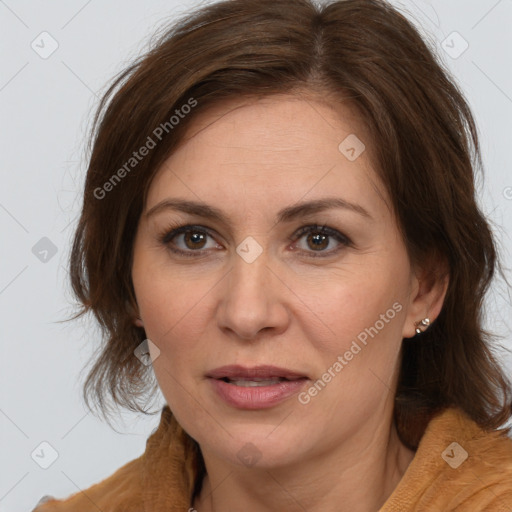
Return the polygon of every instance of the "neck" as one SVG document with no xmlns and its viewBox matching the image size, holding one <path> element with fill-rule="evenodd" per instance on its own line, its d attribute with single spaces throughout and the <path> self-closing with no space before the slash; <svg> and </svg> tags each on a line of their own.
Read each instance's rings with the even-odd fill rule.
<svg viewBox="0 0 512 512">
<path fill-rule="evenodd" d="M 344 512 L 368 512 L 378 510 L 390 496 L 405 472 L 415 454 L 401 443 L 393 423 L 387 431 L 374 426 L 372 435 L 360 432 L 338 449 L 315 455 L 290 467 L 268 468 L 244 468 L 236 467 L 203 453 L 207 472 L 201 492 L 193 505 L 197 512 L 270 512 L 286 510 L 292 512 Z M 363 443 L 364 438 L 370 442 Z"/>
</svg>

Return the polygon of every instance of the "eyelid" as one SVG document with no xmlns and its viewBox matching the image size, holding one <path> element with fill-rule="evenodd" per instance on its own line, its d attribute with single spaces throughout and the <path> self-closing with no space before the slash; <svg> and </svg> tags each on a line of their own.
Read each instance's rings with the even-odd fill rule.
<svg viewBox="0 0 512 512">
<path fill-rule="evenodd" d="M 216 235 L 215 231 L 207 227 L 201 225 L 173 223 L 160 232 L 157 239 L 164 245 L 174 252 L 182 255 L 199 257 L 203 255 L 212 249 L 206 249 L 190 250 L 186 251 L 169 247 L 172 239 L 181 234 L 191 231 L 196 231 L 207 235 L 216 240 Z M 351 239 L 339 231 L 326 225 L 308 224 L 297 229 L 288 239 L 293 242 L 300 240 L 304 235 L 315 232 L 326 235 L 337 240 L 341 247 L 348 247 L 353 245 Z M 299 250 L 301 253 L 306 254 L 310 257 L 328 257 L 337 254 L 340 249 L 336 249 L 327 251 L 311 251 Z"/>
<path fill-rule="evenodd" d="M 186 251 L 178 248 L 172 248 L 171 243 L 172 239 L 182 234 L 190 231 L 194 231 L 206 234 L 208 236 L 214 239 L 217 238 L 212 234 L 212 230 L 200 225 L 175 223 L 167 226 L 163 231 L 159 232 L 158 237 L 159 242 L 168 248 L 168 249 L 177 254 L 189 257 L 199 257 L 204 255 L 204 253 L 209 251 L 212 249 L 200 249 L 195 251 L 191 250 Z"/>
<path fill-rule="evenodd" d="M 210 229 L 200 225 L 188 224 L 178 224 L 169 226 L 160 233 L 159 238 L 163 243 L 168 243 L 176 236 L 185 232 L 195 230 L 199 232 L 203 232 L 213 237 L 212 232 Z"/>
<path fill-rule="evenodd" d="M 353 246 L 352 240 L 336 229 L 328 226 L 327 225 L 309 224 L 298 229 L 288 240 L 295 241 L 300 240 L 305 235 L 311 233 L 320 233 L 336 239 L 340 245 L 339 247 L 328 251 L 306 251 L 302 250 L 301 252 L 307 254 L 307 257 L 314 257 L 327 258 L 337 254 L 344 247 L 349 247 Z"/>
</svg>

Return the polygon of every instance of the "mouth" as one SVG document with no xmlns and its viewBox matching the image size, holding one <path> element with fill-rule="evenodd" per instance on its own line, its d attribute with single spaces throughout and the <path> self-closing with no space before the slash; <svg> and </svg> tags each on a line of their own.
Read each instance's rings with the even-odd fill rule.
<svg viewBox="0 0 512 512">
<path fill-rule="evenodd" d="M 238 409 L 263 409 L 273 407 L 284 401 L 300 391 L 309 379 L 306 375 L 290 370 L 273 366 L 260 366 L 250 368 L 234 365 L 214 369 L 206 375 L 218 397 L 227 404 Z"/>
<path fill-rule="evenodd" d="M 228 365 L 213 370 L 207 374 L 207 377 L 217 379 L 229 383 L 246 387 L 257 386 L 274 385 L 284 381 L 294 381 L 308 378 L 306 375 L 289 369 L 266 365 L 262 365 L 255 367 L 245 367 L 238 365 Z"/>
<path fill-rule="evenodd" d="M 224 382 L 238 386 L 245 387 L 259 387 L 276 385 L 281 382 L 290 381 L 294 381 L 303 379 L 306 377 L 300 377 L 293 379 L 287 379 L 282 377 L 265 379 L 259 378 L 253 378 L 247 379 L 243 378 L 233 379 L 225 377 L 220 379 Z"/>
</svg>

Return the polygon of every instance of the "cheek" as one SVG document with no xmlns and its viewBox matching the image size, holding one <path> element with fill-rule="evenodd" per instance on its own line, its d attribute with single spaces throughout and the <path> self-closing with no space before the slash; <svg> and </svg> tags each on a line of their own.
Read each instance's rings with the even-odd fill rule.
<svg viewBox="0 0 512 512">
<path fill-rule="evenodd" d="M 307 352 L 308 359 L 313 360 L 318 371 L 311 384 L 300 397 L 301 404 L 306 404 L 305 412 L 322 417 L 328 423 L 326 417 L 332 419 L 332 424 L 338 424 L 341 410 L 344 418 L 360 416 L 362 421 L 373 411 L 380 407 L 395 385 L 393 381 L 397 374 L 401 343 L 401 333 L 405 309 L 402 303 L 390 289 L 387 282 L 380 281 L 376 277 L 365 282 L 361 281 L 357 284 L 345 281 L 343 285 L 339 284 L 328 289 L 322 301 L 322 317 L 329 326 L 329 334 L 321 337 L 311 329 L 307 334 L 308 339 L 312 341 L 312 350 Z"/>
<path fill-rule="evenodd" d="M 160 388 L 167 402 L 178 419 L 187 425 L 186 418 L 192 418 L 192 423 L 200 421 L 205 411 L 192 405 L 189 397 L 194 394 L 201 371 L 197 362 L 211 355 L 213 346 L 208 350 L 208 337 L 206 331 L 206 321 L 212 313 L 208 310 L 208 292 L 214 285 L 207 279 L 192 278 L 179 273 L 148 266 L 140 266 L 146 270 L 138 275 L 134 266 L 134 286 L 141 315 L 143 319 L 146 336 L 159 348 L 158 357 L 153 357 L 153 368 Z"/>
<path fill-rule="evenodd" d="M 401 340 L 400 336 L 405 308 L 404 299 L 407 294 L 407 278 L 403 272 L 397 272 L 396 267 L 384 261 L 371 258 L 364 264 L 350 265 L 317 279 L 312 278 L 297 280 L 294 285 L 294 290 L 307 307 L 307 311 L 296 317 L 302 322 L 301 328 L 310 340 L 315 340 L 318 349 L 331 356 L 349 349 L 351 342 L 359 336 L 364 342 L 364 335 L 370 329 L 374 335 L 376 326 L 379 338 Z"/>
<path fill-rule="evenodd" d="M 407 261 L 401 268 L 390 264 L 387 259 L 374 260 L 370 264 L 360 265 L 357 271 L 345 272 L 325 281 L 322 294 L 317 293 L 310 306 L 329 328 L 325 336 L 318 336 L 311 328 L 308 332 L 308 338 L 314 341 L 314 352 L 312 358 L 318 357 L 316 366 L 322 372 L 315 376 L 320 382 L 316 381 L 303 397 L 304 401 L 311 399 L 312 410 L 319 410 L 335 419 L 339 410 L 353 410 L 356 401 L 361 412 L 377 408 L 393 388 L 393 379 L 397 372 L 402 338 L 401 333 L 406 311 L 405 298 L 407 294 Z M 306 324 L 302 329 L 309 329 Z"/>
<path fill-rule="evenodd" d="M 209 345 L 205 333 L 207 322 L 213 313 L 212 294 L 219 280 L 219 276 L 213 276 L 211 272 L 201 272 L 194 269 L 192 265 L 185 269 L 170 268 L 167 262 L 163 261 L 161 257 L 155 258 L 147 253 L 134 258 L 132 277 L 140 313 L 143 319 L 146 335 L 160 350 L 159 360 L 155 367 L 155 371 L 162 367 L 174 374 L 185 374 L 187 370 L 194 367 L 193 362 L 198 352 L 203 351 Z"/>
<path fill-rule="evenodd" d="M 200 279 L 192 269 L 192 265 L 185 269 L 173 268 L 169 263 L 169 257 L 163 248 L 149 248 L 143 245 L 149 243 L 143 239 L 140 246 L 135 246 L 132 270 L 132 279 L 139 309 L 144 322 L 146 333 L 153 335 L 156 339 L 160 339 L 170 332 L 180 320 L 186 321 L 187 314 L 196 307 L 209 284 L 204 279 Z"/>
</svg>

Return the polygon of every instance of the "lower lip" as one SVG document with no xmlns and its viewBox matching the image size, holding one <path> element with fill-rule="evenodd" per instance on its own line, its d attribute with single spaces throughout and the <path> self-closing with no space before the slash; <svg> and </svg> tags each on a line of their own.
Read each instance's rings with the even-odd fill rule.
<svg viewBox="0 0 512 512">
<path fill-rule="evenodd" d="M 275 384 L 271 385 L 256 387 L 244 387 L 235 385 L 221 380 L 211 378 L 209 379 L 218 395 L 227 403 L 232 406 L 243 409 L 260 409 L 269 408 L 283 401 L 296 393 L 304 386 L 308 379 L 304 378 L 291 381 L 281 381 Z"/>
</svg>

